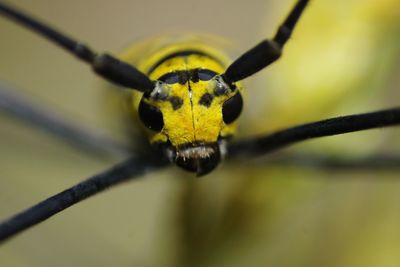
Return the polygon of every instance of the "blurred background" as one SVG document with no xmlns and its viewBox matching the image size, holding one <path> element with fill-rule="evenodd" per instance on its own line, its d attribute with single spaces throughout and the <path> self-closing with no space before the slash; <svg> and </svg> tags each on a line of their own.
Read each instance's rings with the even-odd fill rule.
<svg viewBox="0 0 400 267">
<path fill-rule="evenodd" d="M 224 164 L 211 174 L 199 179 L 174 167 L 155 172 L 141 179 L 123 184 L 80 203 L 12 239 L 0 248 L 0 266 L 288 266 L 400 266 L 400 222 L 400 173 L 388 170 L 373 171 L 365 170 L 349 171 L 306 167 L 295 162 L 291 165 L 274 163 L 266 156 L 258 159 Z M 312 1 L 302 18 L 280 61 L 247 81 L 246 107 L 241 119 L 240 136 L 260 134 L 301 123 L 337 116 L 383 109 L 400 105 L 400 5 L 398 0 L 339 0 L 335 1 Z M 118 52 L 136 41 L 159 34 L 179 31 L 208 33 L 230 39 L 235 46 L 235 56 L 273 34 L 295 2 L 290 0 L 214 1 L 143 1 L 94 1 L 9 0 L 11 3 L 99 50 Z M 105 120 L 99 81 L 86 66 L 60 49 L 19 26 L 0 17 L 0 81 L 33 100 L 77 123 L 112 133 Z M 70 146 L 54 137 L 0 113 L 0 218 L 5 218 L 110 166 L 121 159 L 105 159 Z M 374 155 L 400 154 L 400 129 L 392 128 L 350 134 L 305 142 L 282 151 L 283 158 L 298 153 L 322 157 L 353 159 Z"/>
</svg>

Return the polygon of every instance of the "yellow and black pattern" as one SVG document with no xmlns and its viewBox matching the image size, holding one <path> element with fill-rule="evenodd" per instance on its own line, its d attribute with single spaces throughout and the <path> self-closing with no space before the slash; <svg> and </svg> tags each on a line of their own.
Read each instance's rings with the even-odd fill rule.
<svg viewBox="0 0 400 267">
<path fill-rule="evenodd" d="M 238 82 L 227 86 L 220 76 L 225 71 L 228 61 L 228 57 L 214 48 L 197 41 L 185 41 L 172 44 L 163 45 L 148 54 L 132 49 L 123 55 L 123 59 L 135 64 L 140 70 L 148 75 L 151 80 L 156 81 L 156 88 L 150 93 L 142 93 L 134 91 L 131 108 L 137 112 L 145 127 L 150 143 L 155 144 L 168 144 L 170 152 L 167 152 L 169 159 L 176 162 L 181 155 L 184 161 L 194 158 L 212 158 L 218 149 L 217 162 L 224 155 L 223 140 L 235 134 L 237 126 L 236 120 L 242 108 L 241 86 Z M 213 149 L 208 149 L 209 145 Z"/>
</svg>

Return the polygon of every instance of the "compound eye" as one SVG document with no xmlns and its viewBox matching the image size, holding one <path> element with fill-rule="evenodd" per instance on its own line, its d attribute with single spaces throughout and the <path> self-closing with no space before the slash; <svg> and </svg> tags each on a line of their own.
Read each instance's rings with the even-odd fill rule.
<svg viewBox="0 0 400 267">
<path fill-rule="evenodd" d="M 243 101 L 242 97 L 240 93 L 237 93 L 232 97 L 225 101 L 222 107 L 223 119 L 225 123 L 225 124 L 229 124 L 236 120 L 239 116 L 242 110 L 243 106 Z"/>
<path fill-rule="evenodd" d="M 138 109 L 140 119 L 146 127 L 152 130 L 157 131 L 161 131 L 164 125 L 162 112 L 156 107 L 149 104 L 145 102 L 143 98 L 142 98 L 139 105 L 139 111 Z"/>
</svg>

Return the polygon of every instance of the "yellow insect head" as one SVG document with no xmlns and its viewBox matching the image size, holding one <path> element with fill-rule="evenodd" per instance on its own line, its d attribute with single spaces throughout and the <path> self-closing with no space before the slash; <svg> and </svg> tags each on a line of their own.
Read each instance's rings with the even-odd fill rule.
<svg viewBox="0 0 400 267">
<path fill-rule="evenodd" d="M 224 72 L 224 65 L 218 58 L 201 50 L 187 49 L 182 51 L 175 51 L 166 55 L 151 66 L 147 71 L 151 79 L 156 81 L 155 89 L 151 92 L 140 95 L 140 101 L 138 95 L 134 96 L 134 104 L 137 108 L 140 119 L 146 128 L 150 143 L 162 150 L 168 159 L 184 169 L 203 175 L 213 170 L 224 156 L 226 150 L 224 141 L 236 132 L 236 120 L 240 114 L 243 103 L 240 84 L 227 84 L 220 75 Z"/>
</svg>

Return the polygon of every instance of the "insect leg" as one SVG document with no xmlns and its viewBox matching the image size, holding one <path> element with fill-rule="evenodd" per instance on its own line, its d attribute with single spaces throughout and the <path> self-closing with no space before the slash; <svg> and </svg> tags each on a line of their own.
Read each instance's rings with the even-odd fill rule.
<svg viewBox="0 0 400 267">
<path fill-rule="evenodd" d="M 228 148 L 228 155 L 232 157 L 244 155 L 247 156 L 254 156 L 268 153 L 275 150 L 283 148 L 292 144 L 314 138 L 335 135 L 352 132 L 382 127 L 386 127 L 400 124 L 400 107 L 391 109 L 362 114 L 343 116 L 306 124 L 278 131 L 269 135 L 265 136 L 242 140 L 230 145 Z"/>
<path fill-rule="evenodd" d="M 42 108 L 43 105 L 36 104 L 22 96 L 16 94 L 14 91 L 4 84 L 0 83 L 0 114 L 3 112 L 25 122 L 61 138 L 71 144 L 75 145 L 86 152 L 92 152 L 97 155 L 106 156 L 118 156 L 116 157 L 126 156 L 131 153 L 128 145 L 123 145 L 112 140 L 99 132 L 98 130 L 90 129 L 80 126 L 61 118 L 57 113 L 52 110 Z"/>
<path fill-rule="evenodd" d="M 390 154 L 384 154 L 353 158 L 340 158 L 332 156 L 327 156 L 305 153 L 294 153 L 289 154 L 285 153 L 269 156 L 266 162 L 260 162 L 263 166 L 267 163 L 268 165 L 289 166 L 294 166 L 298 167 L 334 171 L 338 172 L 345 171 L 343 172 L 352 171 L 362 171 L 366 172 L 375 171 L 400 171 L 400 155 Z"/>
<path fill-rule="evenodd" d="M 114 185 L 118 184 L 131 178 L 137 178 L 151 171 L 157 170 L 166 165 L 166 162 L 153 158 L 153 159 L 139 157 L 132 158 L 121 163 L 82 182 L 51 197 L 5 220 L 0 223 L 0 243 L 14 236 L 24 230 L 43 221 L 69 207 Z"/>
</svg>

